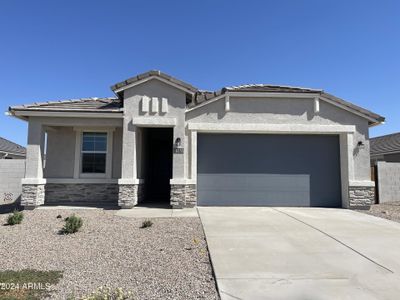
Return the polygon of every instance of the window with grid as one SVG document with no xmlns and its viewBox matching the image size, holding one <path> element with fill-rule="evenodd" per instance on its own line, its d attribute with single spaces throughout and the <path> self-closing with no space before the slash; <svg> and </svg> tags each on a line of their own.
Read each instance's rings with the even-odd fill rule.
<svg viewBox="0 0 400 300">
<path fill-rule="evenodd" d="M 107 133 L 101 132 L 83 132 L 82 136 L 82 140 L 81 163 L 82 173 L 106 173 L 107 142 Z"/>
</svg>

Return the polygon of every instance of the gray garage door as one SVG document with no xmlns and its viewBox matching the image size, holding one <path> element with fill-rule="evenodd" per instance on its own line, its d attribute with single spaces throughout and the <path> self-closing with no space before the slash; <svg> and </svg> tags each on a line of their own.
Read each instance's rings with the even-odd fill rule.
<svg viewBox="0 0 400 300">
<path fill-rule="evenodd" d="M 249 134 L 198 134 L 198 180 L 197 184 L 198 196 L 198 205 L 229 206 L 306 206 L 341 207 L 341 192 L 339 142 L 338 136 L 332 135 L 271 135 Z"/>
</svg>

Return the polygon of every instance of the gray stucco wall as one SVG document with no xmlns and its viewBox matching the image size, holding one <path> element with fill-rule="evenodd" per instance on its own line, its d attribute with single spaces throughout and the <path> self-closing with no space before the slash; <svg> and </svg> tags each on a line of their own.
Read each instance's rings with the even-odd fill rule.
<svg viewBox="0 0 400 300">
<path fill-rule="evenodd" d="M 171 118 L 175 118 L 177 123 L 174 129 L 174 140 L 179 137 L 187 148 L 188 140 L 185 131 L 185 118 L 186 98 L 186 94 L 184 91 L 180 90 L 158 80 L 151 80 L 142 84 L 135 86 L 124 91 L 124 111 L 126 116 L 130 118 L 144 117 Z M 168 113 L 143 113 L 141 109 L 142 96 L 154 97 L 158 97 L 160 102 L 162 98 L 168 98 Z M 173 154 L 173 178 L 184 178 L 188 171 L 188 150 L 183 154 Z M 136 156 L 139 162 L 141 159 L 139 150 Z"/>
<path fill-rule="evenodd" d="M 112 178 L 113 178 L 117 179 L 121 177 L 122 149 L 122 129 L 121 127 L 117 127 L 113 135 L 113 149 L 112 170 Z"/>
<path fill-rule="evenodd" d="M 144 179 L 146 176 L 145 170 L 144 163 L 146 160 L 147 149 L 146 148 L 146 143 L 141 142 L 146 139 L 146 134 L 147 134 L 144 128 L 138 128 L 136 132 L 137 144 L 136 143 L 137 155 L 137 174 L 138 178 Z"/>
<path fill-rule="evenodd" d="M 46 163 L 44 171 L 44 176 L 50 178 L 72 178 L 74 174 L 75 145 L 76 132 L 73 129 L 73 127 L 57 127 L 57 129 L 53 131 L 48 131 L 47 136 L 47 146 Z"/>
<path fill-rule="evenodd" d="M 400 200 L 400 163 L 396 162 L 377 162 L 377 167 L 378 195 L 379 203 L 391 202 Z"/>
<path fill-rule="evenodd" d="M 368 124 L 367 120 L 324 101 L 320 100 L 320 112 L 314 113 L 314 104 L 313 99 L 291 99 L 257 98 L 253 99 L 249 98 L 236 98 L 230 97 L 230 111 L 225 113 L 224 99 L 219 100 L 189 112 L 186 115 L 187 122 L 200 123 L 204 122 L 209 123 L 252 123 L 275 124 L 342 125 L 356 125 L 356 131 L 354 137 L 354 175 L 356 180 L 370 180 L 370 173 Z M 358 141 L 362 141 L 365 145 L 364 149 L 357 150 L 357 145 Z"/>
<path fill-rule="evenodd" d="M 76 137 L 76 132 L 73 127 L 78 124 L 83 127 L 93 128 L 98 127 L 107 128 L 107 123 L 109 126 L 122 125 L 122 120 L 94 119 L 98 121 L 94 123 L 92 119 L 86 119 L 82 120 L 74 118 L 42 118 L 41 120 L 46 124 L 70 124 L 70 126 L 52 126 L 50 130 L 47 130 L 47 145 L 46 162 L 44 172 L 44 178 L 73 178 L 74 174 L 75 149 Z M 122 127 L 115 127 L 115 130 L 113 134 L 113 147 L 112 170 L 112 178 L 116 179 L 120 178 L 121 174 L 122 137 Z M 97 127 L 93 125 L 97 123 Z"/>
<path fill-rule="evenodd" d="M 21 184 L 21 180 L 25 174 L 25 159 L 0 159 L 0 204 L 6 204 L 11 203 L 20 199 L 22 189 Z"/>
</svg>

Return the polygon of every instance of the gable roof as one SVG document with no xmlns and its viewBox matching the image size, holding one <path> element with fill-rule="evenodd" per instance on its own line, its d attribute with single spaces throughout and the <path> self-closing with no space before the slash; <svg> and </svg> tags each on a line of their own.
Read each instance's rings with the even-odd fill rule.
<svg viewBox="0 0 400 300">
<path fill-rule="evenodd" d="M 65 100 L 52 101 L 42 102 L 38 102 L 31 104 L 22 105 L 10 107 L 9 110 L 18 111 L 29 110 L 52 111 L 68 111 L 101 112 L 119 112 L 122 106 L 121 100 L 115 97 L 111 97 L 101 98 L 93 97 L 91 98 L 85 98 Z"/>
<path fill-rule="evenodd" d="M 0 138 L 0 152 L 1 152 L 20 155 L 23 156 L 27 155 L 26 154 L 26 148 L 13 142 L 1 137 Z"/>
<path fill-rule="evenodd" d="M 34 110 L 47 111 L 72 112 L 122 112 L 123 102 L 123 97 L 121 93 L 125 89 L 153 79 L 157 79 L 187 92 L 187 105 L 188 109 L 196 109 L 197 106 L 204 106 L 223 97 L 227 93 L 233 93 L 237 92 L 244 93 L 276 93 L 283 93 L 310 94 L 310 98 L 314 94 L 321 99 L 368 119 L 370 125 L 375 125 L 383 122 L 385 118 L 375 113 L 318 89 L 280 85 L 260 84 L 250 84 L 235 86 L 228 86 L 216 91 L 212 91 L 200 90 L 189 84 L 157 70 L 152 70 L 127 79 L 110 87 L 118 97 L 96 98 L 87 98 L 56 101 L 51 101 L 10 107 L 9 110 L 12 114 L 16 111 L 30 111 Z"/>
<path fill-rule="evenodd" d="M 400 133 L 395 133 L 387 135 L 373 138 L 370 139 L 370 150 L 371 156 L 386 154 L 400 152 Z"/>
<path fill-rule="evenodd" d="M 221 96 L 229 92 L 245 92 L 250 94 L 255 92 L 272 93 L 285 93 L 316 94 L 329 102 L 348 109 L 370 119 L 376 120 L 376 123 L 384 122 L 385 118 L 379 115 L 354 104 L 334 96 L 319 89 L 314 89 L 308 88 L 277 85 L 261 84 L 249 84 L 245 85 L 235 86 L 229 87 L 225 87 L 220 90 L 215 92 L 211 91 L 198 91 L 194 100 L 194 103 L 190 104 L 192 109 L 199 105 L 204 105 L 208 102 L 211 102 Z M 375 122 L 371 122 L 372 125 Z"/>
<path fill-rule="evenodd" d="M 150 71 L 140 74 L 113 85 L 111 87 L 112 90 L 117 93 L 131 86 L 138 84 L 143 81 L 153 78 L 157 78 L 168 83 L 172 84 L 194 93 L 198 91 L 198 89 L 190 84 L 175 78 L 158 70 L 150 70 Z"/>
</svg>

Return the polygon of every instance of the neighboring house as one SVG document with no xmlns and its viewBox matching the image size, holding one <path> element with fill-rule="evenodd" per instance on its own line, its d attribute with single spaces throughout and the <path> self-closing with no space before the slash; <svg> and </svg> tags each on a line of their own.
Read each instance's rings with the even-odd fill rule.
<svg viewBox="0 0 400 300">
<path fill-rule="evenodd" d="M 400 133 L 396 133 L 387 135 L 373 138 L 370 139 L 370 147 L 371 165 L 375 165 L 376 161 L 395 162 L 400 162 Z"/>
<path fill-rule="evenodd" d="M 8 140 L 1 137 L 0 138 L 0 159 L 25 159 L 26 155 L 26 148 Z"/>
<path fill-rule="evenodd" d="M 370 205 L 374 198 L 374 184 L 370 179 L 369 128 L 384 121 L 383 117 L 319 90 L 303 88 L 260 84 L 226 87 L 218 91 L 203 91 L 158 71 L 151 71 L 128 79 L 111 87 L 116 96 L 111 98 L 95 98 L 37 103 L 9 108 L 9 114 L 29 122 L 26 175 L 23 181 L 22 206 L 31 207 L 53 202 L 110 201 L 124 208 L 131 208 L 139 203 L 164 202 L 176 207 L 188 207 L 196 205 L 312 206 L 356 208 Z M 46 168 L 41 167 L 45 140 L 47 139 Z"/>
<path fill-rule="evenodd" d="M 21 179 L 24 178 L 25 172 L 25 163 L 26 151 L 25 147 L 19 145 L 6 139 L 0 137 L 0 205 L 5 204 L 9 204 L 16 201 L 19 201 L 21 194 Z"/>
</svg>

